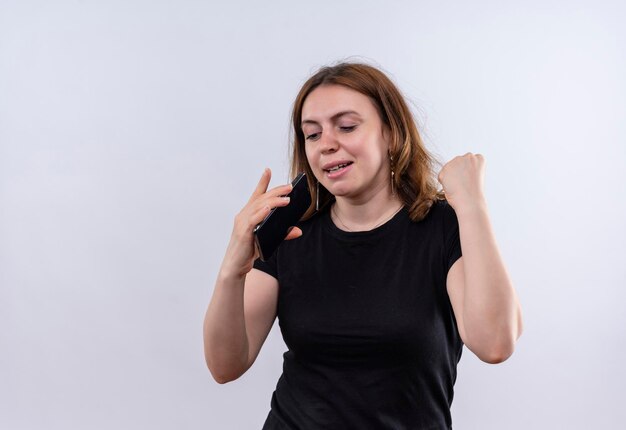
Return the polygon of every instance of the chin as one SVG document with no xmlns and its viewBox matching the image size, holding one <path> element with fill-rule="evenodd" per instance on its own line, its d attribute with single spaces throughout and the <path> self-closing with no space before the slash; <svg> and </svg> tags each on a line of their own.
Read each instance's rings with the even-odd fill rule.
<svg viewBox="0 0 626 430">
<path fill-rule="evenodd" d="M 342 197 L 348 195 L 351 191 L 347 188 L 349 187 L 345 187 L 341 186 L 343 187 L 339 187 L 327 188 L 327 189 L 333 196 L 338 197 Z"/>
</svg>

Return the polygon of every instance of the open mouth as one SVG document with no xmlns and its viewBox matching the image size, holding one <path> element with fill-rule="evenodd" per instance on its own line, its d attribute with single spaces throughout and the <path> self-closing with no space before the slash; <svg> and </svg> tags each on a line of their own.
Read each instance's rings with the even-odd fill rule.
<svg viewBox="0 0 626 430">
<path fill-rule="evenodd" d="M 330 173 L 334 173 L 344 169 L 350 165 L 354 163 L 352 162 L 348 162 L 343 164 L 342 164 L 332 167 L 334 168 L 328 169 L 324 169 L 324 171 Z"/>
</svg>

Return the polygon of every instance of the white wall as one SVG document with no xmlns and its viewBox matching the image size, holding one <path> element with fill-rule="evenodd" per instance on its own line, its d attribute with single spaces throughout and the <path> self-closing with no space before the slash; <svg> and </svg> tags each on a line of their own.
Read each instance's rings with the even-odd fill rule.
<svg viewBox="0 0 626 430">
<path fill-rule="evenodd" d="M 445 161 L 469 151 L 486 157 L 486 192 L 499 245 L 522 302 L 526 326 L 513 358 L 498 366 L 483 364 L 466 350 L 459 367 L 453 411 L 455 429 L 570 429 L 615 428 L 626 421 L 622 392 L 626 380 L 622 357 L 626 353 L 625 270 L 626 62 L 626 7 L 619 1 L 442 2 L 386 1 L 307 2 L 111 1 L 0 1 L 0 429 L 261 429 L 281 367 L 284 347 L 276 324 L 254 367 L 238 381 L 220 387 L 205 368 L 202 345 L 202 321 L 236 212 L 243 206 L 265 166 L 274 169 L 273 185 L 287 181 L 287 145 L 290 108 L 298 88 L 318 66 L 354 55 L 382 66 L 414 103 L 428 147 Z"/>
</svg>

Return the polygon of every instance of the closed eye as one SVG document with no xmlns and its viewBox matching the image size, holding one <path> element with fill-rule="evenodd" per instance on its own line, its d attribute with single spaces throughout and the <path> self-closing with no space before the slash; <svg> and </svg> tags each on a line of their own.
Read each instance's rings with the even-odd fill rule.
<svg viewBox="0 0 626 430">
<path fill-rule="evenodd" d="M 347 133 L 354 131 L 357 126 L 353 125 L 354 126 L 340 126 L 339 129 L 344 132 Z M 316 140 L 320 137 L 318 136 L 322 133 L 312 133 L 314 134 L 307 135 L 305 136 L 305 140 Z"/>
</svg>

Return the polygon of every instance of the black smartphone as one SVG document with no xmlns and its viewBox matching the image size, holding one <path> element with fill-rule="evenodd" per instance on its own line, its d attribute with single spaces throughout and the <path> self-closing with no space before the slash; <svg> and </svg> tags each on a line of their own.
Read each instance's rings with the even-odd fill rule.
<svg viewBox="0 0 626 430">
<path fill-rule="evenodd" d="M 310 206 L 311 202 L 307 179 L 305 173 L 300 173 L 292 182 L 293 189 L 288 195 L 290 199 L 289 203 L 285 206 L 273 208 L 271 211 L 260 224 L 254 228 L 255 244 L 259 252 L 261 260 L 265 261 L 270 258 L 287 235 L 290 227 L 295 226 Z"/>
</svg>

